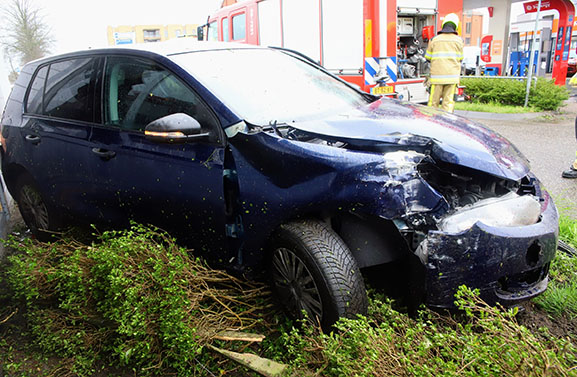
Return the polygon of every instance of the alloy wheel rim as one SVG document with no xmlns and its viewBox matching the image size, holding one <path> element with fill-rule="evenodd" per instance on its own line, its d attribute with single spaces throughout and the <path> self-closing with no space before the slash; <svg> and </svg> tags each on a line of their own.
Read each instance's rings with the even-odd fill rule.
<svg viewBox="0 0 577 377">
<path fill-rule="evenodd" d="M 47 230 L 49 225 L 49 220 L 47 208 L 39 193 L 29 186 L 24 186 L 21 191 L 21 205 L 24 217 L 30 221 L 30 225 L 37 228 L 39 230 Z"/>
<path fill-rule="evenodd" d="M 323 312 L 321 296 L 312 275 L 302 260 L 290 250 L 285 248 L 279 248 L 275 250 L 273 257 L 273 279 L 275 287 L 284 303 L 292 314 L 298 318 L 303 318 L 303 311 L 306 312 L 310 319 L 322 319 Z"/>
</svg>

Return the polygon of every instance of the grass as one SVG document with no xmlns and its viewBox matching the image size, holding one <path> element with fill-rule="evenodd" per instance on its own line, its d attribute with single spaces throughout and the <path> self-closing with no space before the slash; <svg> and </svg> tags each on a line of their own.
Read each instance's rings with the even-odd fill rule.
<svg viewBox="0 0 577 377">
<path fill-rule="evenodd" d="M 561 239 L 570 244 L 574 247 L 577 247 L 577 221 L 566 215 L 562 214 L 559 220 L 559 230 L 560 234 L 559 235 Z"/>
<path fill-rule="evenodd" d="M 565 316 L 570 320 L 575 320 L 577 317 L 577 283 L 573 281 L 565 283 L 557 286 L 553 281 L 547 291 L 542 295 L 535 299 L 536 304 L 548 313 L 554 318 L 557 318 Z"/>
<path fill-rule="evenodd" d="M 562 252 L 558 252 L 556 257 L 552 264 L 550 272 L 550 283 L 548 288 L 544 293 L 533 301 L 541 308 L 555 318 L 567 317 L 570 320 L 577 318 L 577 258 L 567 255 Z M 562 213 L 559 223 L 560 238 L 575 248 L 577 245 L 577 221 Z"/>
<path fill-rule="evenodd" d="M 496 113 L 509 114 L 526 113 L 537 112 L 540 110 L 530 107 L 525 108 L 521 106 L 510 106 L 492 103 L 485 104 L 483 103 L 459 102 L 455 102 L 455 110 L 470 111 L 483 112 Z"/>
</svg>

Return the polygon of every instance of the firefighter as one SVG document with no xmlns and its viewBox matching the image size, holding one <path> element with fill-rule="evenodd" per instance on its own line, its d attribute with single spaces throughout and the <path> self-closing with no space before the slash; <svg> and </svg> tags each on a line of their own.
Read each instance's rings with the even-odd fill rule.
<svg viewBox="0 0 577 377">
<path fill-rule="evenodd" d="M 432 39 L 428 46 L 425 57 L 430 63 L 430 75 L 429 82 L 431 85 L 428 105 L 434 107 L 440 107 L 446 111 L 453 112 L 454 108 L 454 95 L 460 78 L 461 68 L 461 62 L 463 59 L 463 39 L 458 35 L 457 30 L 459 23 L 459 19 L 456 14 L 452 13 L 446 16 L 443 21 L 442 27 L 437 36 Z"/>
</svg>

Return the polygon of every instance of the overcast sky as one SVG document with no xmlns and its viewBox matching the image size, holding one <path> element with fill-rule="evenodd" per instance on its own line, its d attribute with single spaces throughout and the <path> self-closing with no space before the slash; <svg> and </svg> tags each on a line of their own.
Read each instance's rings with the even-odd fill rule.
<svg viewBox="0 0 577 377">
<path fill-rule="evenodd" d="M 209 14 L 219 8 L 222 0 L 98 0 L 94 1 L 80 0 L 30 0 L 42 9 L 46 22 L 52 29 L 53 35 L 56 40 L 53 51 L 55 53 L 88 48 L 105 47 L 107 43 L 107 26 L 149 24 L 199 24 L 205 22 Z M 9 0 L 0 0 L 1 3 Z"/>
<path fill-rule="evenodd" d="M 219 8 L 223 0 L 90 0 L 30 0 L 31 4 L 40 9 L 46 23 L 50 28 L 55 42 L 51 52 L 56 54 L 70 51 L 107 46 L 107 26 L 150 24 L 200 24 L 206 22 L 207 16 Z M 0 51 L 0 112 L 9 90 L 7 78 L 8 70 L 7 64 Z M 1 6 L 11 0 L 0 0 Z"/>
</svg>

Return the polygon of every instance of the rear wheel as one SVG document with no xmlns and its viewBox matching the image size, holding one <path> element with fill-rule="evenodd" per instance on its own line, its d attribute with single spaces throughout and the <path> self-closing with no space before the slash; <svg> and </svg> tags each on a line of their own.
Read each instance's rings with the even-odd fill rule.
<svg viewBox="0 0 577 377">
<path fill-rule="evenodd" d="M 303 312 L 312 320 L 321 324 L 324 329 L 328 329 L 340 317 L 353 317 L 356 313 L 365 314 L 367 310 L 367 299 L 365 286 L 359 269 L 349 249 L 339 236 L 326 225 L 320 221 L 306 220 L 282 225 L 274 238 L 271 261 L 271 272 L 273 286 L 281 302 L 293 317 L 303 318 Z"/>
<path fill-rule="evenodd" d="M 58 226 L 55 214 L 49 208 L 39 191 L 33 179 L 28 176 L 22 176 L 19 181 L 17 187 L 17 203 L 23 219 L 26 224 L 30 229 L 33 235 L 40 240 L 45 241 L 50 239 Z"/>
</svg>

